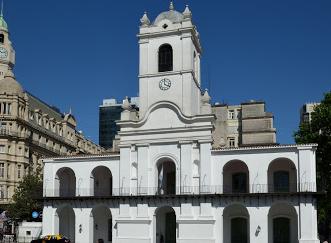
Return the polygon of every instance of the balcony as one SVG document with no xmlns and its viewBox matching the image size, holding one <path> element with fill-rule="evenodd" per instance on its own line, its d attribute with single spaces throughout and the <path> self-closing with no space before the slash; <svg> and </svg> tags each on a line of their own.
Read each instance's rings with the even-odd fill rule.
<svg viewBox="0 0 331 243">
<path fill-rule="evenodd" d="M 82 197 L 99 198 L 124 197 L 133 196 L 163 196 L 186 195 L 239 195 L 244 196 L 258 194 L 285 194 L 308 193 L 316 193 L 316 183 L 308 183 L 292 184 L 281 187 L 275 187 L 274 185 L 266 184 L 259 184 L 249 185 L 249 191 L 233 189 L 232 186 L 219 185 L 203 186 L 198 187 L 190 186 L 183 186 L 177 187 L 173 190 L 167 193 L 162 189 L 158 187 L 118 188 L 112 188 L 110 192 L 96 193 L 93 192 L 93 188 L 72 188 L 63 190 L 59 189 L 44 189 L 43 194 L 44 198 L 78 198 Z"/>
</svg>

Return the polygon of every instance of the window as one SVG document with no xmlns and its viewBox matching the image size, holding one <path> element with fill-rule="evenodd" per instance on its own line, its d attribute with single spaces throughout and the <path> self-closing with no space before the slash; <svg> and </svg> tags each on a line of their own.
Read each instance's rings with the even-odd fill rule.
<svg viewBox="0 0 331 243">
<path fill-rule="evenodd" d="M 232 175 L 232 192 L 237 193 L 247 193 L 247 177 L 246 173 L 236 173 Z"/>
<path fill-rule="evenodd" d="M 0 153 L 5 153 L 5 145 L 0 145 Z"/>
<path fill-rule="evenodd" d="M 247 243 L 249 235 L 248 234 L 248 223 L 246 218 L 242 218 L 236 217 L 238 218 L 233 218 L 231 221 L 231 242 L 234 243 Z"/>
<path fill-rule="evenodd" d="M 231 147 L 235 147 L 236 146 L 235 139 L 236 138 L 228 138 L 228 146 Z"/>
<path fill-rule="evenodd" d="M 21 176 L 22 170 L 21 172 L 22 167 L 23 166 L 19 165 L 18 166 L 17 175 L 19 180 L 20 179 L 22 175 Z"/>
<path fill-rule="evenodd" d="M 229 110 L 228 113 L 228 119 L 234 119 L 235 117 L 235 111 L 233 110 Z"/>
<path fill-rule="evenodd" d="M 273 221 L 273 242 L 276 243 L 288 243 L 291 241 L 290 238 L 290 219 L 282 217 L 278 218 L 275 218 Z"/>
<path fill-rule="evenodd" d="M 4 187 L 5 186 L 0 186 L 0 198 L 3 199 L 5 198 Z"/>
<path fill-rule="evenodd" d="M 10 179 L 10 164 L 7 164 L 7 178 Z"/>
<path fill-rule="evenodd" d="M 4 34 L 0 34 L 0 43 L 3 44 L 4 44 Z"/>
<path fill-rule="evenodd" d="M 164 44 L 166 45 L 162 45 L 159 49 L 159 72 L 173 71 L 173 52 L 172 47 L 168 44 Z"/>
<path fill-rule="evenodd" d="M 30 236 L 31 235 L 31 231 L 26 231 L 26 236 Z"/>
<path fill-rule="evenodd" d="M 289 186 L 290 188 L 289 181 L 289 172 L 285 171 L 276 171 L 278 172 L 274 172 L 274 191 L 277 192 L 289 192 Z"/>
<path fill-rule="evenodd" d="M 0 163 L 0 177 L 3 178 L 4 176 L 4 163 Z"/>
</svg>

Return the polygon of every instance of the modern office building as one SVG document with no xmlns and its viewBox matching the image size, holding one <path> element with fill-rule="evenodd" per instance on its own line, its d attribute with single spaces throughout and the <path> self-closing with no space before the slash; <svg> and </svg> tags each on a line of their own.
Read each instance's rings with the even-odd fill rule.
<svg viewBox="0 0 331 243">
<path fill-rule="evenodd" d="M 312 118 L 312 113 L 313 113 L 316 106 L 320 105 L 320 103 L 305 103 L 300 110 L 300 124 L 304 123 L 305 122 L 310 122 Z"/>
<path fill-rule="evenodd" d="M 47 104 L 35 96 L 25 91 L 21 85 L 16 79 L 13 70 L 15 63 L 15 52 L 10 41 L 8 27 L 2 15 L 0 17 L 0 204 L 7 204 L 10 200 L 18 183 L 24 176 L 32 170 L 42 167 L 40 159 L 44 157 L 80 154 L 98 154 L 102 152 L 102 148 L 84 137 L 83 134 L 76 130 L 77 124 L 76 120 L 72 114 L 63 114 L 56 108 Z"/>
<path fill-rule="evenodd" d="M 99 145 L 106 149 L 110 149 L 116 146 L 116 141 L 114 141 L 120 129 L 116 122 L 116 121 L 120 120 L 121 116 L 121 112 L 123 111 L 122 107 L 122 103 L 118 103 L 116 99 L 104 99 L 102 104 L 99 108 Z M 139 109 L 139 97 L 133 97 L 128 99 L 134 109 Z"/>
<path fill-rule="evenodd" d="M 275 243 L 318 243 L 316 201 L 315 144 L 254 146 L 230 148 L 213 148 L 213 125 L 216 118 L 211 106 L 209 92 L 201 90 L 200 61 L 202 51 L 197 27 L 192 23 L 192 13 L 187 5 L 183 13 L 176 11 L 172 2 L 169 10 L 159 14 L 153 22 L 144 13 L 138 35 L 140 52 L 139 73 L 139 111 L 132 108 L 128 99 L 124 99 L 119 127 L 119 153 L 91 156 L 73 156 L 45 159 L 44 184 L 43 234 L 63 233 L 75 242 L 84 243 L 96 242 L 101 238 L 104 242 L 123 243 Z M 247 121 L 243 121 L 244 130 L 243 143 L 250 143 L 249 131 L 255 131 L 255 122 L 270 122 L 270 116 L 264 112 L 264 104 L 254 104 L 254 108 L 249 105 L 241 107 L 243 116 Z M 267 124 L 264 131 L 256 135 L 259 141 L 274 141 L 273 124 Z M 255 120 L 256 108 L 260 119 Z"/>
</svg>

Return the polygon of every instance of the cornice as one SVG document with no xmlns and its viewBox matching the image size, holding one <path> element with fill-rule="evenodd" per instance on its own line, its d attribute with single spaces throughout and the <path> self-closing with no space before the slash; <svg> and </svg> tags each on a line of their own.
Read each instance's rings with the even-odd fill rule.
<svg viewBox="0 0 331 243">
<path fill-rule="evenodd" d="M 212 152 L 217 152 L 236 151 L 251 151 L 256 150 L 275 149 L 284 149 L 295 148 L 299 150 L 302 149 L 316 149 L 318 146 L 318 144 L 290 144 L 288 145 L 278 145 L 260 146 L 256 146 L 248 147 L 250 146 L 244 147 L 226 148 L 216 148 L 212 149 Z"/>
</svg>

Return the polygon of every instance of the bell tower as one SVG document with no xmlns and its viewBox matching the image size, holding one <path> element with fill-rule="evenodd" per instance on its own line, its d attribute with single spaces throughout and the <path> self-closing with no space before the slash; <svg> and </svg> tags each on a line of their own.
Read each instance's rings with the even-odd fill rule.
<svg viewBox="0 0 331 243">
<path fill-rule="evenodd" d="M 14 67 L 15 63 L 15 52 L 12 46 L 12 44 L 9 38 L 9 35 L 8 26 L 4 18 L 3 13 L 3 5 L 1 9 L 0 20 L 0 79 L 3 79 L 5 75 L 10 68 L 11 71 Z"/>
<path fill-rule="evenodd" d="M 196 26 L 193 25 L 192 18 L 192 13 L 187 5 L 185 9 L 182 13 L 175 10 L 173 2 L 171 2 L 169 10 L 161 13 L 157 17 L 152 23 L 146 13 L 142 16 L 140 30 L 138 35 L 139 41 L 140 58 L 139 77 L 140 113 L 142 118 L 151 106 L 159 102 L 170 102 L 178 106 L 183 114 L 187 116 L 199 115 L 201 107 L 201 89 L 200 66 L 200 59 L 202 51 Z"/>
</svg>

